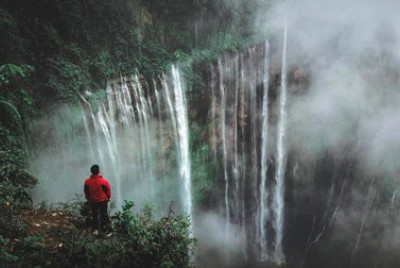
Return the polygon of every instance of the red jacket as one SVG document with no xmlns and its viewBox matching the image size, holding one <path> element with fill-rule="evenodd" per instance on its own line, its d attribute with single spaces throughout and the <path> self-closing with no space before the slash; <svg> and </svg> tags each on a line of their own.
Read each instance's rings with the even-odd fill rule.
<svg viewBox="0 0 400 268">
<path fill-rule="evenodd" d="M 109 201 L 111 197 L 111 188 L 107 180 L 100 174 L 96 174 L 98 175 L 91 175 L 90 177 L 85 180 L 84 189 L 85 196 L 87 200 L 94 202 L 100 202 Z"/>
</svg>

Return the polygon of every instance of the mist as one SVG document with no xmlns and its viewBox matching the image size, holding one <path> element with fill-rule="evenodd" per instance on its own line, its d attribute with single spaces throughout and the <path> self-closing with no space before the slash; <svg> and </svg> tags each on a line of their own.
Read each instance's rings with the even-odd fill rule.
<svg viewBox="0 0 400 268">
<path fill-rule="evenodd" d="M 395 166 L 390 167 L 385 161 L 391 162 L 399 152 L 400 144 L 400 137 L 396 134 L 400 127 L 399 69 L 400 65 L 399 53 L 400 27 L 397 20 L 400 14 L 400 3 L 393 1 L 323 1 L 306 0 L 302 1 L 288 1 L 280 4 L 266 12 L 263 30 L 278 36 L 282 36 L 282 27 L 287 13 L 289 42 L 288 49 L 290 68 L 309 77 L 310 83 L 305 94 L 296 94 L 294 85 L 289 89 L 294 93 L 290 100 L 290 125 L 292 129 L 290 136 L 290 143 L 293 149 L 306 153 L 317 154 L 324 148 L 338 149 L 351 143 L 361 147 L 364 166 L 384 176 L 394 172 Z"/>
<path fill-rule="evenodd" d="M 385 265 L 397 265 L 390 257 L 398 242 L 393 239 L 398 229 L 393 217 L 388 214 L 387 197 L 393 195 L 400 185 L 398 158 L 400 151 L 400 62 L 400 25 L 398 21 L 400 14 L 400 3 L 396 1 L 323 1 L 306 0 L 302 1 L 284 1 L 265 12 L 265 20 L 260 30 L 270 36 L 278 37 L 276 53 L 280 54 L 281 39 L 286 17 L 288 26 L 288 60 L 290 76 L 289 81 L 288 149 L 295 155 L 296 168 L 295 185 L 300 186 L 292 190 L 299 196 L 305 196 L 318 199 L 319 193 L 326 196 L 319 201 L 324 217 L 319 223 L 329 227 L 329 236 L 322 227 L 320 234 L 328 236 L 322 246 L 334 245 L 340 241 L 346 241 L 345 253 L 338 253 L 346 256 L 342 263 L 334 260 L 329 267 L 344 265 L 366 267 L 370 264 L 363 263 L 362 258 L 373 248 L 379 256 L 374 259 L 377 265 L 387 258 Z M 348 163 L 345 167 L 346 171 L 341 178 L 334 174 L 338 167 L 333 160 L 348 158 Z M 323 159 L 333 159 L 324 168 L 333 167 L 331 174 L 328 169 L 316 176 L 314 169 Z M 328 211 L 332 206 L 331 193 L 340 187 L 343 189 L 336 200 L 336 209 L 333 214 Z M 312 192 L 313 184 L 322 185 L 330 185 L 331 192 Z M 373 236 L 375 226 L 384 226 L 385 232 L 382 239 Z M 375 222 L 372 222 L 370 213 L 375 213 Z M 326 158 L 327 151 L 334 157 Z M 335 186 L 335 178 L 339 183 Z M 319 218 L 314 214 L 314 220 Z"/>
<path fill-rule="evenodd" d="M 107 88 L 108 98 L 104 103 L 89 102 L 85 100 L 77 104 L 54 107 L 45 117 L 33 123 L 32 144 L 36 145 L 32 149 L 34 156 L 30 162 L 30 170 L 42 180 L 33 191 L 33 197 L 36 204 L 45 201 L 51 203 L 65 202 L 74 199 L 83 200 L 83 183 L 90 175 L 90 167 L 94 164 L 98 164 L 102 175 L 109 180 L 112 190 L 112 204 L 119 211 L 125 200 L 133 200 L 138 210 L 149 204 L 155 208 L 154 212 L 165 215 L 170 208 L 177 212 L 182 213 L 182 183 L 181 178 L 178 174 L 180 162 L 177 158 L 179 141 L 176 128 L 174 111 L 170 111 L 167 102 L 171 102 L 169 95 L 165 94 L 158 103 L 152 103 L 144 94 L 144 90 L 140 87 L 137 79 L 133 78 L 121 84 L 117 82 L 110 82 Z M 132 102 L 126 101 L 131 98 L 128 87 L 136 94 L 135 107 L 137 114 L 133 114 Z M 164 114 L 164 120 L 154 117 L 155 112 Z M 84 98 L 90 98 L 92 93 L 88 92 Z M 164 84 L 172 83 L 169 79 Z M 172 100 L 171 108 L 175 105 Z M 172 89 L 169 93 L 173 96 Z"/>
</svg>

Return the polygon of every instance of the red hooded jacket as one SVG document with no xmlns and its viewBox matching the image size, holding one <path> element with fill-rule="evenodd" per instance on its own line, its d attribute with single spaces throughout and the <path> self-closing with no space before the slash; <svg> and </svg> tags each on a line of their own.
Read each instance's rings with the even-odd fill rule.
<svg viewBox="0 0 400 268">
<path fill-rule="evenodd" d="M 100 202 L 109 201 L 111 198 L 111 188 L 108 181 L 100 174 L 96 174 L 98 175 L 92 175 L 88 178 L 85 180 L 84 189 L 85 196 L 87 200 L 94 202 Z"/>
</svg>

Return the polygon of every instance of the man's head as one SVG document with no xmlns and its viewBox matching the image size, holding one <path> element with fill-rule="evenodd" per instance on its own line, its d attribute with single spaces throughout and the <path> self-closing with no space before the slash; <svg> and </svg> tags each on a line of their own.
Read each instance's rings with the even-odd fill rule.
<svg viewBox="0 0 400 268">
<path fill-rule="evenodd" d="M 90 169 L 91 173 L 94 175 L 95 175 L 99 174 L 100 170 L 99 166 L 95 164 L 96 165 L 92 165 Z"/>
</svg>

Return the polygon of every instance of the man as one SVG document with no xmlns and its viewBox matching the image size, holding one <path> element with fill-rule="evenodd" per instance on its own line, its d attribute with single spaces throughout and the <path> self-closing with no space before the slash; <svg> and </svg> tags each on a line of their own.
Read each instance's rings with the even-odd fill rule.
<svg viewBox="0 0 400 268">
<path fill-rule="evenodd" d="M 108 203 L 111 198 L 111 188 L 108 181 L 100 173 L 100 169 L 98 165 L 93 165 L 90 170 L 92 175 L 85 180 L 84 191 L 86 199 L 90 202 L 92 213 L 92 228 L 96 229 L 95 233 L 98 233 L 98 230 L 103 231 L 106 229 L 108 221 L 108 211 L 107 213 Z M 100 215 L 100 220 L 98 219 Z"/>
</svg>

